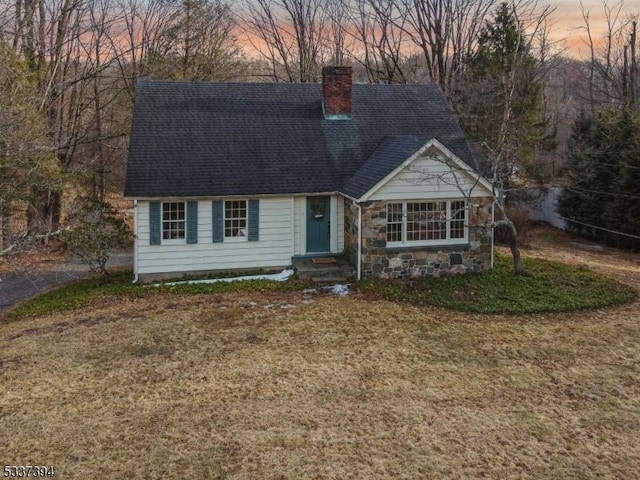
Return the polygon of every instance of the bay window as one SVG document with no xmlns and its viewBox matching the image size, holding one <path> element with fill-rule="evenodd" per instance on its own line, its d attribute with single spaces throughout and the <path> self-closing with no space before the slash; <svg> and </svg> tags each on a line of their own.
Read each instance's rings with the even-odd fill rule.
<svg viewBox="0 0 640 480">
<path fill-rule="evenodd" d="M 467 202 L 463 200 L 435 200 L 431 201 L 407 202 L 391 202 L 387 204 L 387 245 L 421 245 L 451 243 L 464 243 L 467 239 Z"/>
</svg>

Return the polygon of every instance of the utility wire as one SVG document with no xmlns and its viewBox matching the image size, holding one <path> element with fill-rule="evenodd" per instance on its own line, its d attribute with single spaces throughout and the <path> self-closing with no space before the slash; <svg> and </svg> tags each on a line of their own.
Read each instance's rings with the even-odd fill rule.
<svg viewBox="0 0 640 480">
<path fill-rule="evenodd" d="M 566 221 L 572 222 L 575 223 L 593 228 L 609 232 L 614 234 L 621 235 L 640 240 L 640 236 L 633 235 L 622 232 L 615 231 L 610 229 L 593 225 L 578 221 L 574 219 L 570 219 L 559 215 L 558 216 Z"/>
<path fill-rule="evenodd" d="M 628 162 L 621 162 L 617 163 L 605 162 L 598 161 L 596 166 L 604 166 L 619 167 L 623 168 L 624 167 L 632 169 L 640 169 L 640 166 L 633 165 Z M 538 163 L 547 165 L 553 163 L 554 163 L 558 160 L 553 160 L 549 161 L 545 161 L 539 162 Z M 568 159 L 565 159 L 565 163 L 566 161 Z M 640 155 L 640 152 L 637 154 Z"/>
<path fill-rule="evenodd" d="M 566 156 L 572 155 L 583 156 L 607 155 L 615 154 L 622 155 L 627 154 L 631 154 L 636 155 L 640 153 L 640 149 L 634 149 L 632 150 L 622 150 L 600 151 L 586 151 L 568 152 L 563 154 Z"/>
<path fill-rule="evenodd" d="M 597 165 L 600 166 L 605 166 L 616 167 L 634 169 L 639 169 L 640 171 L 640 166 L 631 165 L 631 164 L 624 162 L 626 163 L 614 163 L 598 162 Z M 550 162 L 545 163 L 549 165 Z"/>
<path fill-rule="evenodd" d="M 592 193 L 612 196 L 619 197 L 635 199 L 640 199 L 640 196 L 621 193 L 614 193 L 595 190 L 581 188 L 573 187 L 565 187 L 566 190 L 578 192 Z"/>
</svg>

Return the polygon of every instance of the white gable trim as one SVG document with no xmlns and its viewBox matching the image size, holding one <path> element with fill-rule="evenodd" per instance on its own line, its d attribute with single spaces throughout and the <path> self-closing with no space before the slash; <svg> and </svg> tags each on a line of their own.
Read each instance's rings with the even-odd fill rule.
<svg viewBox="0 0 640 480">
<path fill-rule="evenodd" d="M 368 201 L 376 192 L 390 181 L 432 147 L 436 149 L 449 160 L 453 163 L 452 167 L 457 167 L 469 177 L 478 185 L 486 190 L 488 195 L 493 195 L 493 190 L 492 185 L 488 180 L 477 173 L 471 170 L 471 168 L 452 152 L 437 140 L 435 138 L 430 140 L 417 151 L 403 162 L 391 172 L 358 199 L 359 202 Z"/>
</svg>

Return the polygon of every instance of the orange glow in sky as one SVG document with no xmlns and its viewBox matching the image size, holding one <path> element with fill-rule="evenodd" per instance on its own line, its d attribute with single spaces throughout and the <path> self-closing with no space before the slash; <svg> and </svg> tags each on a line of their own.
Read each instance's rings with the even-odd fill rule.
<svg viewBox="0 0 640 480">
<path fill-rule="evenodd" d="M 590 56 L 590 52 L 583 14 L 579 0 L 562 0 L 558 2 L 552 2 L 557 7 L 551 18 L 552 23 L 551 36 L 552 41 L 562 41 L 565 49 L 565 55 L 580 59 L 586 59 Z M 584 11 L 589 12 L 589 21 L 593 40 L 597 47 L 602 45 L 602 37 L 607 31 L 605 12 L 602 0 L 582 0 Z M 624 2 L 618 21 L 619 27 L 633 14 L 638 15 L 640 11 L 640 4 L 638 0 Z M 616 13 L 619 2 L 609 1 L 609 7 Z"/>
<path fill-rule="evenodd" d="M 601 49 L 603 45 L 603 37 L 607 29 L 605 11 L 603 4 L 604 0 L 557 0 L 540 0 L 540 6 L 549 3 L 556 9 L 550 16 L 549 41 L 554 42 L 563 55 L 578 59 L 585 60 L 589 59 L 591 55 L 585 21 L 583 17 L 583 9 L 588 15 L 592 38 L 596 47 L 596 55 L 602 54 Z M 249 57 L 260 57 L 255 50 L 255 46 L 264 49 L 264 42 L 256 36 L 245 31 L 238 32 L 241 43 Z M 633 14 L 640 15 L 640 0 L 628 0 L 622 3 L 622 8 L 619 12 L 617 26 L 622 26 Z M 618 0 L 608 0 L 609 8 L 616 13 L 620 4 Z"/>
</svg>

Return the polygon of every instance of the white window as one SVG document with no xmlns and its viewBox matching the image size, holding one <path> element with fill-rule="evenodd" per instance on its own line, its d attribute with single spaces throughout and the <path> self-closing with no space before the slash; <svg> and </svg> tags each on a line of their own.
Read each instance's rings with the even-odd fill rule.
<svg viewBox="0 0 640 480">
<path fill-rule="evenodd" d="M 181 240 L 185 239 L 185 202 L 162 202 L 162 240 Z"/>
<path fill-rule="evenodd" d="M 403 227 L 404 223 L 403 208 L 403 203 L 391 203 L 387 205 L 387 242 L 402 242 L 403 238 Z"/>
<path fill-rule="evenodd" d="M 224 215 L 224 234 L 225 238 L 231 238 L 236 237 L 247 238 L 247 200 L 225 200 Z"/>
<path fill-rule="evenodd" d="M 461 243 L 467 240 L 467 203 L 463 200 L 442 200 L 438 201 L 404 202 L 387 203 L 387 243 L 391 246 L 395 245 Z"/>
<path fill-rule="evenodd" d="M 466 233 L 467 213 L 467 205 L 465 201 L 449 201 L 450 210 L 449 217 L 449 239 L 454 240 L 458 239 L 463 240 L 467 237 Z"/>
</svg>

